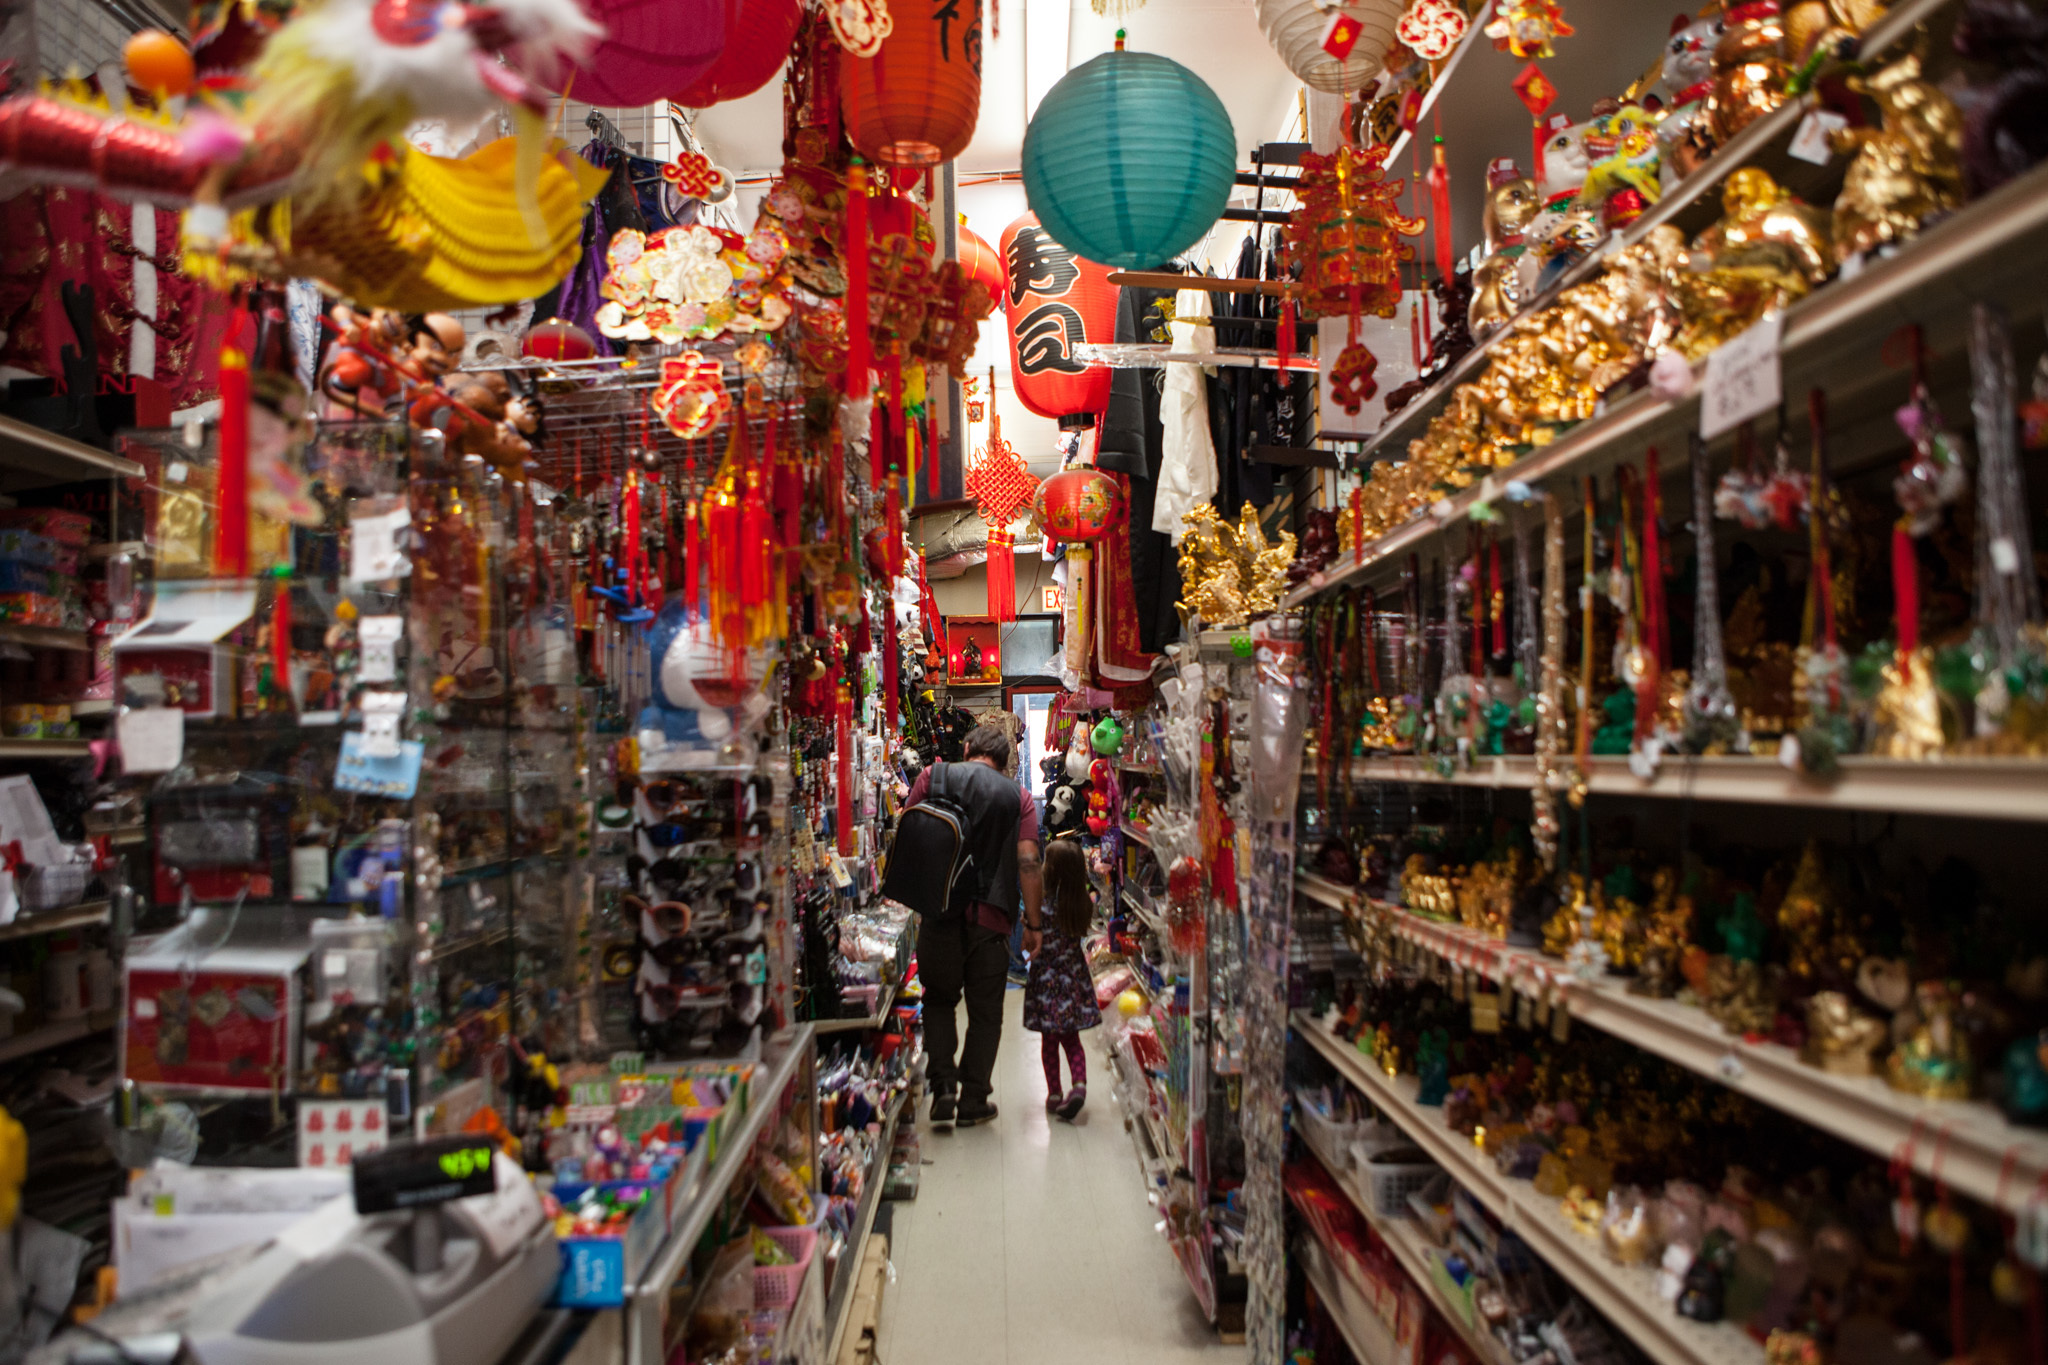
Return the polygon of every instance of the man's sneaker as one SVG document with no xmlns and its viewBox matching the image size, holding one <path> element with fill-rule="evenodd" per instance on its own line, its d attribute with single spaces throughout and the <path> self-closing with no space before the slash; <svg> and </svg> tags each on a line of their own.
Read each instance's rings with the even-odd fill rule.
<svg viewBox="0 0 2048 1365">
<path fill-rule="evenodd" d="M 1056 1110 L 1058 1117 L 1067 1121 L 1072 1121 L 1082 1109 L 1085 1103 L 1086 1093 L 1086 1084 L 1076 1084 Z"/>
<path fill-rule="evenodd" d="M 956 1098 L 952 1093 L 943 1092 L 933 1095 L 930 1112 L 930 1122 L 936 1127 L 952 1127 L 956 1118 Z"/>
<path fill-rule="evenodd" d="M 998 1115 L 997 1106 L 988 1100 L 977 1102 L 964 1102 L 958 1107 L 956 1127 L 970 1127 L 994 1121 Z"/>
</svg>

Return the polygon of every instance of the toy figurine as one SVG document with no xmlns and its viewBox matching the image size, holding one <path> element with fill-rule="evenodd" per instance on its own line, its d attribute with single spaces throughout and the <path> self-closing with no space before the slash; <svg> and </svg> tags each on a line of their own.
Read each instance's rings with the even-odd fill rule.
<svg viewBox="0 0 2048 1365">
<path fill-rule="evenodd" d="M 1851 88 L 1870 97 L 1880 108 L 1882 128 L 1844 128 L 1830 139 L 1836 152 L 1856 152 L 1835 205 L 1833 234 L 1838 257 L 1860 254 L 1914 236 L 1927 217 L 1959 207 L 1964 196 L 1961 164 L 1962 116 L 1951 98 L 1922 77 L 1920 57 L 1910 52 L 1874 74 L 1850 78 Z"/>
<path fill-rule="evenodd" d="M 1525 230 L 1526 249 L 1517 271 L 1521 299 L 1528 300 L 1549 286 L 1568 268 L 1589 253 L 1600 237 L 1595 220 L 1576 203 L 1591 165 L 1585 141 L 1589 129 L 1559 115 L 1549 120 L 1536 177 L 1541 206 Z"/>
<path fill-rule="evenodd" d="M 1785 13 L 1784 54 L 1788 67 L 1795 71 L 1803 70 L 1823 51 L 1831 52 L 1845 41 L 1856 38 L 1885 11 L 1885 0 L 1796 0 Z"/>
<path fill-rule="evenodd" d="M 1725 144 L 1757 118 L 1775 109 L 1784 100 L 1784 31 L 1778 0 L 1748 0 L 1728 10 L 1725 30 L 1714 52 L 1712 85 L 1707 104 L 1708 121 L 1717 144 Z"/>
<path fill-rule="evenodd" d="M 318 387 L 327 401 L 328 418 L 385 420 L 387 406 L 401 391 L 401 378 L 390 358 L 404 338 L 405 323 L 402 314 L 382 309 L 359 311 L 346 304 L 336 304 L 329 314 L 336 337 L 328 352 L 318 378 Z"/>
<path fill-rule="evenodd" d="M 1099 838 L 1109 829 L 1111 812 L 1111 792 L 1114 779 L 1112 766 L 1106 758 L 1095 758 L 1090 766 L 1086 822 L 1089 832 Z"/>
<path fill-rule="evenodd" d="M 1896 1089 L 1931 1099 L 1968 1099 L 1973 1089 L 1975 1069 L 1968 1042 L 1956 1020 L 1956 1001 L 1943 982 L 1925 981 L 1916 986 L 1914 1009 L 1894 1021 L 1895 1032 L 1904 1033 L 1887 1062 L 1886 1079 Z"/>
<path fill-rule="evenodd" d="M 1874 1074 L 1873 1052 L 1887 1042 L 1888 1030 L 1881 1021 L 1857 1011 L 1847 995 L 1834 991 L 1818 991 L 1807 1004 L 1807 1039 L 1801 1051 L 1801 1061 L 1835 1075 L 1866 1076 Z"/>
<path fill-rule="evenodd" d="M 1660 175 L 1661 154 L 1656 132 L 1656 121 L 1640 105 L 1601 102 L 1583 141 L 1589 161 L 1588 172 L 1575 203 L 1583 210 L 1597 215 L 1608 232 L 1627 226 L 1660 199 L 1662 190 Z"/>
<path fill-rule="evenodd" d="M 1666 110 L 1656 132 L 1662 151 L 1662 169 L 1667 179 L 1674 181 L 1692 172 L 1712 150 L 1704 115 L 1711 86 L 1714 52 L 1725 30 L 1719 7 L 1692 20 L 1683 15 L 1675 17 L 1655 88 Z"/>
<path fill-rule="evenodd" d="M 1536 182 L 1521 175 L 1513 159 L 1495 160 L 1488 170 L 1488 191 L 1482 219 L 1486 256 L 1472 274 L 1472 298 L 1467 317 L 1470 335 L 1480 338 L 1511 319 L 1523 300 L 1518 269 L 1526 249 L 1524 232 L 1541 207 Z"/>
</svg>

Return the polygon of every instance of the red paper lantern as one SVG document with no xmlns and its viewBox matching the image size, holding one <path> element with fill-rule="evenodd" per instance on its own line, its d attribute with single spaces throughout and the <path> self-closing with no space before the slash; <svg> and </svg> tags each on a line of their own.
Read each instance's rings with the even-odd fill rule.
<svg viewBox="0 0 2048 1365">
<path fill-rule="evenodd" d="M 891 6 L 892 30 L 873 59 L 843 58 L 841 69 L 841 97 L 848 137 L 856 150 L 870 159 L 891 166 L 925 167 L 954 159 L 967 147 L 976 126 L 979 102 L 982 34 L 979 4 L 962 6 L 955 0 L 910 0 Z"/>
<path fill-rule="evenodd" d="M 718 62 L 726 42 L 727 0 L 589 0 L 585 7 L 591 18 L 603 26 L 606 34 L 582 61 L 570 65 L 562 79 L 563 88 L 578 100 L 595 105 L 632 107 L 650 104 L 697 80 Z"/>
<path fill-rule="evenodd" d="M 761 88 L 780 70 L 790 51 L 803 15 L 799 0 L 725 0 L 725 46 L 718 60 L 672 99 L 686 108 L 704 108 L 718 103 L 739 99 Z"/>
<path fill-rule="evenodd" d="M 958 260 L 964 275 L 985 285 L 992 299 L 1003 299 L 1006 291 L 1006 280 L 1001 257 L 989 243 L 962 223 L 958 230 Z"/>
<path fill-rule="evenodd" d="M 595 340 L 580 325 L 558 317 L 553 317 L 529 328 L 522 339 L 522 354 L 525 358 L 552 361 L 578 361 L 591 359 L 597 352 Z"/>
<path fill-rule="evenodd" d="M 1083 259 L 1057 243 L 1028 211 L 1003 231 L 1001 252 L 1005 273 L 1004 300 L 1014 388 L 1028 411 L 1060 421 L 1063 428 L 1087 427 L 1107 406 L 1111 377 L 1108 367 L 1086 364 L 1077 358 L 1077 347 L 1085 342 L 1106 343 L 1114 338 L 1119 289 L 1108 282 L 1109 267 Z"/>
<path fill-rule="evenodd" d="M 1056 541 L 1086 543 L 1101 539 L 1126 524 L 1126 510 L 1123 490 L 1116 480 L 1094 468 L 1074 467 L 1053 475 L 1042 483 L 1034 503 L 1038 518 L 1046 534 Z"/>
</svg>

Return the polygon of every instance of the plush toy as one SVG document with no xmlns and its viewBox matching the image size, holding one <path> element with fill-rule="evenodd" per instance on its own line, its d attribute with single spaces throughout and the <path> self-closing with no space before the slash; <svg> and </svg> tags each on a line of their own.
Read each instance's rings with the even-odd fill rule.
<svg viewBox="0 0 2048 1365">
<path fill-rule="evenodd" d="M 1044 816 L 1041 822 L 1042 832 L 1055 835 L 1080 831 L 1084 826 L 1085 789 L 1063 779 L 1049 785 Z"/>
<path fill-rule="evenodd" d="M 650 644 L 654 667 L 651 704 L 641 716 L 641 730 L 656 730 L 669 742 L 725 741 L 737 731 L 750 728 L 765 718 L 771 706 L 761 687 L 756 659 L 748 657 L 738 678 L 732 677 L 726 656 L 702 621 L 692 621 L 680 595 L 665 603 L 650 626 Z"/>
<path fill-rule="evenodd" d="M 1107 758 L 1113 758 L 1121 751 L 1124 735 L 1123 726 L 1112 716 L 1105 716 L 1091 731 L 1091 744 L 1095 753 Z"/>
<path fill-rule="evenodd" d="M 1110 828 L 1114 777 L 1112 766 L 1106 758 L 1096 758 L 1091 765 L 1088 790 L 1086 824 L 1090 834 L 1100 838 Z"/>
</svg>

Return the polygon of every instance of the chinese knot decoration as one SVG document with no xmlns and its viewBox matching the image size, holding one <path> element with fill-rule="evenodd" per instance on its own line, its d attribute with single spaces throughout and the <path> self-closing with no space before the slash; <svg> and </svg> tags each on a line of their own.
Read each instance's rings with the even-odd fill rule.
<svg viewBox="0 0 2048 1365">
<path fill-rule="evenodd" d="M 981 457 L 965 478 L 965 488 L 989 528 L 987 547 L 987 577 L 988 615 L 1002 622 L 1016 618 L 1015 593 L 1014 538 L 1009 529 L 1012 522 L 1034 504 L 1039 484 L 1010 444 L 1000 436 L 1000 416 L 991 416 L 992 432 Z"/>
<path fill-rule="evenodd" d="M 825 9 L 834 34 L 848 53 L 857 58 L 870 59 L 879 52 L 883 42 L 893 32 L 893 21 L 884 0 L 828 0 Z"/>
<path fill-rule="evenodd" d="M 1425 61 L 1439 61 L 1449 56 L 1467 31 L 1468 20 L 1454 0 L 1418 0 L 1396 24 L 1396 35 L 1401 43 Z"/>
<path fill-rule="evenodd" d="M 1565 21 L 1562 6 L 1549 0 L 1500 0 L 1494 20 L 1486 25 L 1484 31 L 1498 50 L 1510 52 L 1518 59 L 1549 58 L 1555 55 L 1552 43 L 1555 38 L 1572 36 L 1576 30 Z"/>
<path fill-rule="evenodd" d="M 696 439 L 709 433 L 723 421 L 731 405 L 724 388 L 720 362 L 691 351 L 663 360 L 660 381 L 650 401 L 655 411 L 676 435 L 685 439 Z"/>
<path fill-rule="evenodd" d="M 701 152 L 689 151 L 678 156 L 675 161 L 661 167 L 661 178 L 685 197 L 701 200 L 711 199 L 727 181 L 725 174 Z"/>
</svg>

